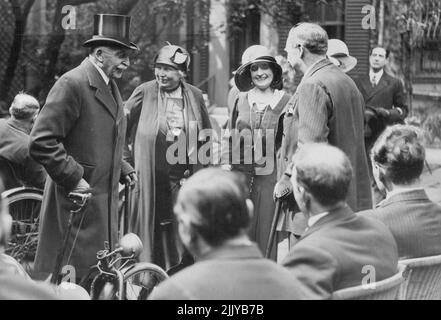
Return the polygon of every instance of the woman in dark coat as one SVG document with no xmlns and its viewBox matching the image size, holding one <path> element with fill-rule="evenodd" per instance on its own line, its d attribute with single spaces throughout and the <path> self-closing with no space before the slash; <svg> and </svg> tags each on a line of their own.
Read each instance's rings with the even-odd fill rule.
<svg viewBox="0 0 441 320">
<path fill-rule="evenodd" d="M 224 137 L 223 148 L 223 160 L 228 159 L 232 170 L 243 172 L 248 178 L 251 198 L 255 208 L 250 230 L 250 238 L 257 243 L 260 249 L 265 252 L 275 209 L 275 204 L 273 200 L 273 192 L 277 177 L 276 152 L 280 146 L 282 129 L 279 127 L 281 115 L 291 96 L 282 90 L 283 84 L 281 67 L 271 55 L 266 47 L 259 45 L 255 45 L 250 47 L 244 52 L 241 65 L 235 75 L 235 84 L 241 92 L 236 99 L 230 119 L 231 135 Z M 235 134 L 245 135 L 250 134 L 251 146 L 234 138 Z M 271 257 L 276 260 L 276 246 L 273 247 Z M 232 159 L 227 158 L 224 152 L 227 149 Z M 240 161 L 233 160 L 240 154 Z"/>
<path fill-rule="evenodd" d="M 155 59 L 155 80 L 143 84 L 136 88 L 126 104 L 128 121 L 128 141 L 132 146 L 132 150 L 127 155 L 126 159 L 133 162 L 139 181 L 132 194 L 131 208 L 129 225 L 130 231 L 139 235 L 144 245 L 144 249 L 140 257 L 142 261 L 152 262 L 166 268 L 177 264 L 182 254 L 180 245 L 177 240 L 176 225 L 174 221 L 173 208 L 177 193 L 183 180 L 194 172 L 198 165 L 197 154 L 199 144 L 205 142 L 205 138 L 199 130 L 211 128 L 210 122 L 201 91 L 195 87 L 184 82 L 184 77 L 190 62 L 189 52 L 179 46 L 167 45 L 161 49 Z M 170 150 L 179 145 L 176 151 L 180 162 L 173 164 L 175 154 Z"/>
</svg>

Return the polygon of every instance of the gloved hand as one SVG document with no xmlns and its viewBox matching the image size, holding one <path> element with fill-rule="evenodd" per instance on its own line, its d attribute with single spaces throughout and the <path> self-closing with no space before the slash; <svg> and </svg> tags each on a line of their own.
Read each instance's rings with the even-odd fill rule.
<svg viewBox="0 0 441 320">
<path fill-rule="evenodd" d="M 124 176 L 125 183 L 129 184 L 129 186 L 133 187 L 136 183 L 138 180 L 136 173 L 136 172 L 133 171 L 128 174 Z"/>
<path fill-rule="evenodd" d="M 390 111 L 386 109 L 381 107 L 376 107 L 378 108 L 375 108 L 376 113 L 380 116 L 384 118 L 388 118 L 390 115 Z"/>
<path fill-rule="evenodd" d="M 90 191 L 90 186 L 87 181 L 82 178 L 78 183 L 76 187 L 70 192 L 74 193 L 86 193 Z"/>
<path fill-rule="evenodd" d="M 274 190 L 273 196 L 274 200 L 283 198 L 284 197 L 288 195 L 293 192 L 293 187 L 290 181 L 289 177 L 284 174 L 280 180 L 276 183 Z"/>
</svg>

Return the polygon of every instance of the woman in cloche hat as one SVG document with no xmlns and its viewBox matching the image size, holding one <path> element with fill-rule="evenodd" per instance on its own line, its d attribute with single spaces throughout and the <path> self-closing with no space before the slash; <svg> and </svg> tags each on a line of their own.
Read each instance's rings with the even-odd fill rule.
<svg viewBox="0 0 441 320">
<path fill-rule="evenodd" d="M 349 54 L 348 46 L 342 41 L 338 39 L 328 39 L 328 48 L 327 55 L 330 61 L 340 68 L 342 71 L 346 73 L 353 69 L 357 64 L 357 59 Z"/>
<path fill-rule="evenodd" d="M 249 182 L 251 199 L 254 204 L 255 210 L 250 230 L 250 236 L 252 240 L 257 242 L 261 250 L 265 252 L 271 227 L 275 206 L 273 199 L 273 192 L 277 179 L 276 149 L 280 144 L 281 136 L 276 133 L 282 132 L 280 119 L 283 111 L 291 96 L 283 90 L 282 68 L 276 61 L 267 48 L 261 45 L 253 45 L 245 50 L 242 57 L 242 64 L 235 73 L 235 81 L 237 88 L 241 91 L 235 101 L 229 124 L 230 129 L 233 135 L 247 132 L 251 132 L 253 142 L 251 146 L 247 145 L 241 146 L 240 139 L 233 139 L 229 142 L 226 136 L 224 138 L 222 151 L 228 150 L 229 154 L 233 155 L 232 160 L 240 153 L 240 164 L 231 163 L 230 169 L 245 173 Z M 276 259 L 276 251 L 274 247 L 272 258 Z M 222 159 L 231 159 L 224 154 Z"/>
<path fill-rule="evenodd" d="M 196 159 L 200 141 L 188 141 L 189 133 L 195 129 L 199 130 L 211 128 L 210 121 L 201 90 L 183 81 L 190 64 L 190 55 L 183 47 L 168 44 L 160 49 L 154 60 L 154 70 L 156 79 L 142 84 L 136 88 L 126 103 L 126 109 L 128 113 L 128 141 L 133 146 L 128 159 L 134 165 L 139 181 L 132 194 L 130 221 L 130 230 L 139 235 L 144 245 L 144 249 L 141 255 L 141 260 L 155 263 L 166 269 L 178 263 L 182 254 L 175 228 L 175 221 L 173 211 L 174 204 L 181 182 L 195 171 L 198 165 L 189 163 L 189 158 Z M 181 145 L 178 141 L 184 141 L 182 151 L 178 146 L 178 164 L 173 164 L 167 151 L 171 145 Z M 172 160 L 176 158 L 172 153 Z"/>
</svg>

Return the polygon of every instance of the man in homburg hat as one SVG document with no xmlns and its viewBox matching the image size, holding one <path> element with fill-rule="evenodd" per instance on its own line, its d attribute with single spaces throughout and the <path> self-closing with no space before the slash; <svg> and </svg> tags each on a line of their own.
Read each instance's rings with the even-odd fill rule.
<svg viewBox="0 0 441 320">
<path fill-rule="evenodd" d="M 69 212 L 73 207 L 68 197 L 69 192 L 92 192 L 92 197 L 84 212 L 74 217 L 66 252 L 62 265 L 73 265 L 77 278 L 81 278 L 96 261 L 96 252 L 103 248 L 105 240 L 109 242 L 111 248 L 115 245 L 117 233 L 118 182 L 132 182 L 136 180 L 132 167 L 121 159 L 126 127 L 121 96 L 115 82 L 130 65 L 129 52 L 139 48 L 129 40 L 130 16 L 100 14 L 94 16 L 94 36 L 83 44 L 90 49 L 89 55 L 79 66 L 60 77 L 50 91 L 45 104 L 31 133 L 30 153 L 33 158 L 44 166 L 49 175 L 45 187 L 40 219 L 40 237 L 35 264 L 35 276 L 44 278 L 53 271 L 58 250 L 62 243 L 68 224 Z"/>
</svg>

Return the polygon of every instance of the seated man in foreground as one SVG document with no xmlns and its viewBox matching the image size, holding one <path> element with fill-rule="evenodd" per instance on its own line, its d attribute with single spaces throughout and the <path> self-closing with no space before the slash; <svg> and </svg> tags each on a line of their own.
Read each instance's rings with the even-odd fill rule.
<svg viewBox="0 0 441 320">
<path fill-rule="evenodd" d="M 293 159 L 294 166 L 291 179 L 294 195 L 299 207 L 308 219 L 308 228 L 300 239 L 290 251 L 282 263 L 302 284 L 302 290 L 315 299 L 326 299 L 331 297 L 334 291 L 345 288 L 379 281 L 394 275 L 397 271 L 397 246 L 391 233 L 385 225 L 379 221 L 354 214 L 346 202 L 347 193 L 352 177 L 352 168 L 348 158 L 342 151 L 335 147 L 325 144 L 314 144 L 304 144 Z"/>
<path fill-rule="evenodd" d="M 379 203 L 375 209 L 361 212 L 360 214 L 376 218 L 383 222 L 390 229 L 396 240 L 400 259 L 415 258 L 441 254 L 441 206 L 436 204 L 429 199 L 424 189 L 420 184 L 420 177 L 424 167 L 425 157 L 425 149 L 422 141 L 423 137 L 418 128 L 406 125 L 394 125 L 386 129 L 376 142 L 371 150 L 373 174 L 379 190 L 386 193 L 386 199 Z"/>
<path fill-rule="evenodd" d="M 159 285 L 149 298 L 154 300 L 165 299 L 253 300 L 266 299 L 299 299 L 304 297 L 299 290 L 300 285 L 287 270 L 272 261 L 264 259 L 256 244 L 250 241 L 247 235 L 247 231 L 253 209 L 253 203 L 247 198 L 249 193 L 243 177 L 231 172 L 211 168 L 202 170 L 193 175 L 183 186 L 179 193 L 175 210 L 179 225 L 179 234 L 183 243 L 196 259 L 196 263 L 179 272 Z"/>
</svg>

